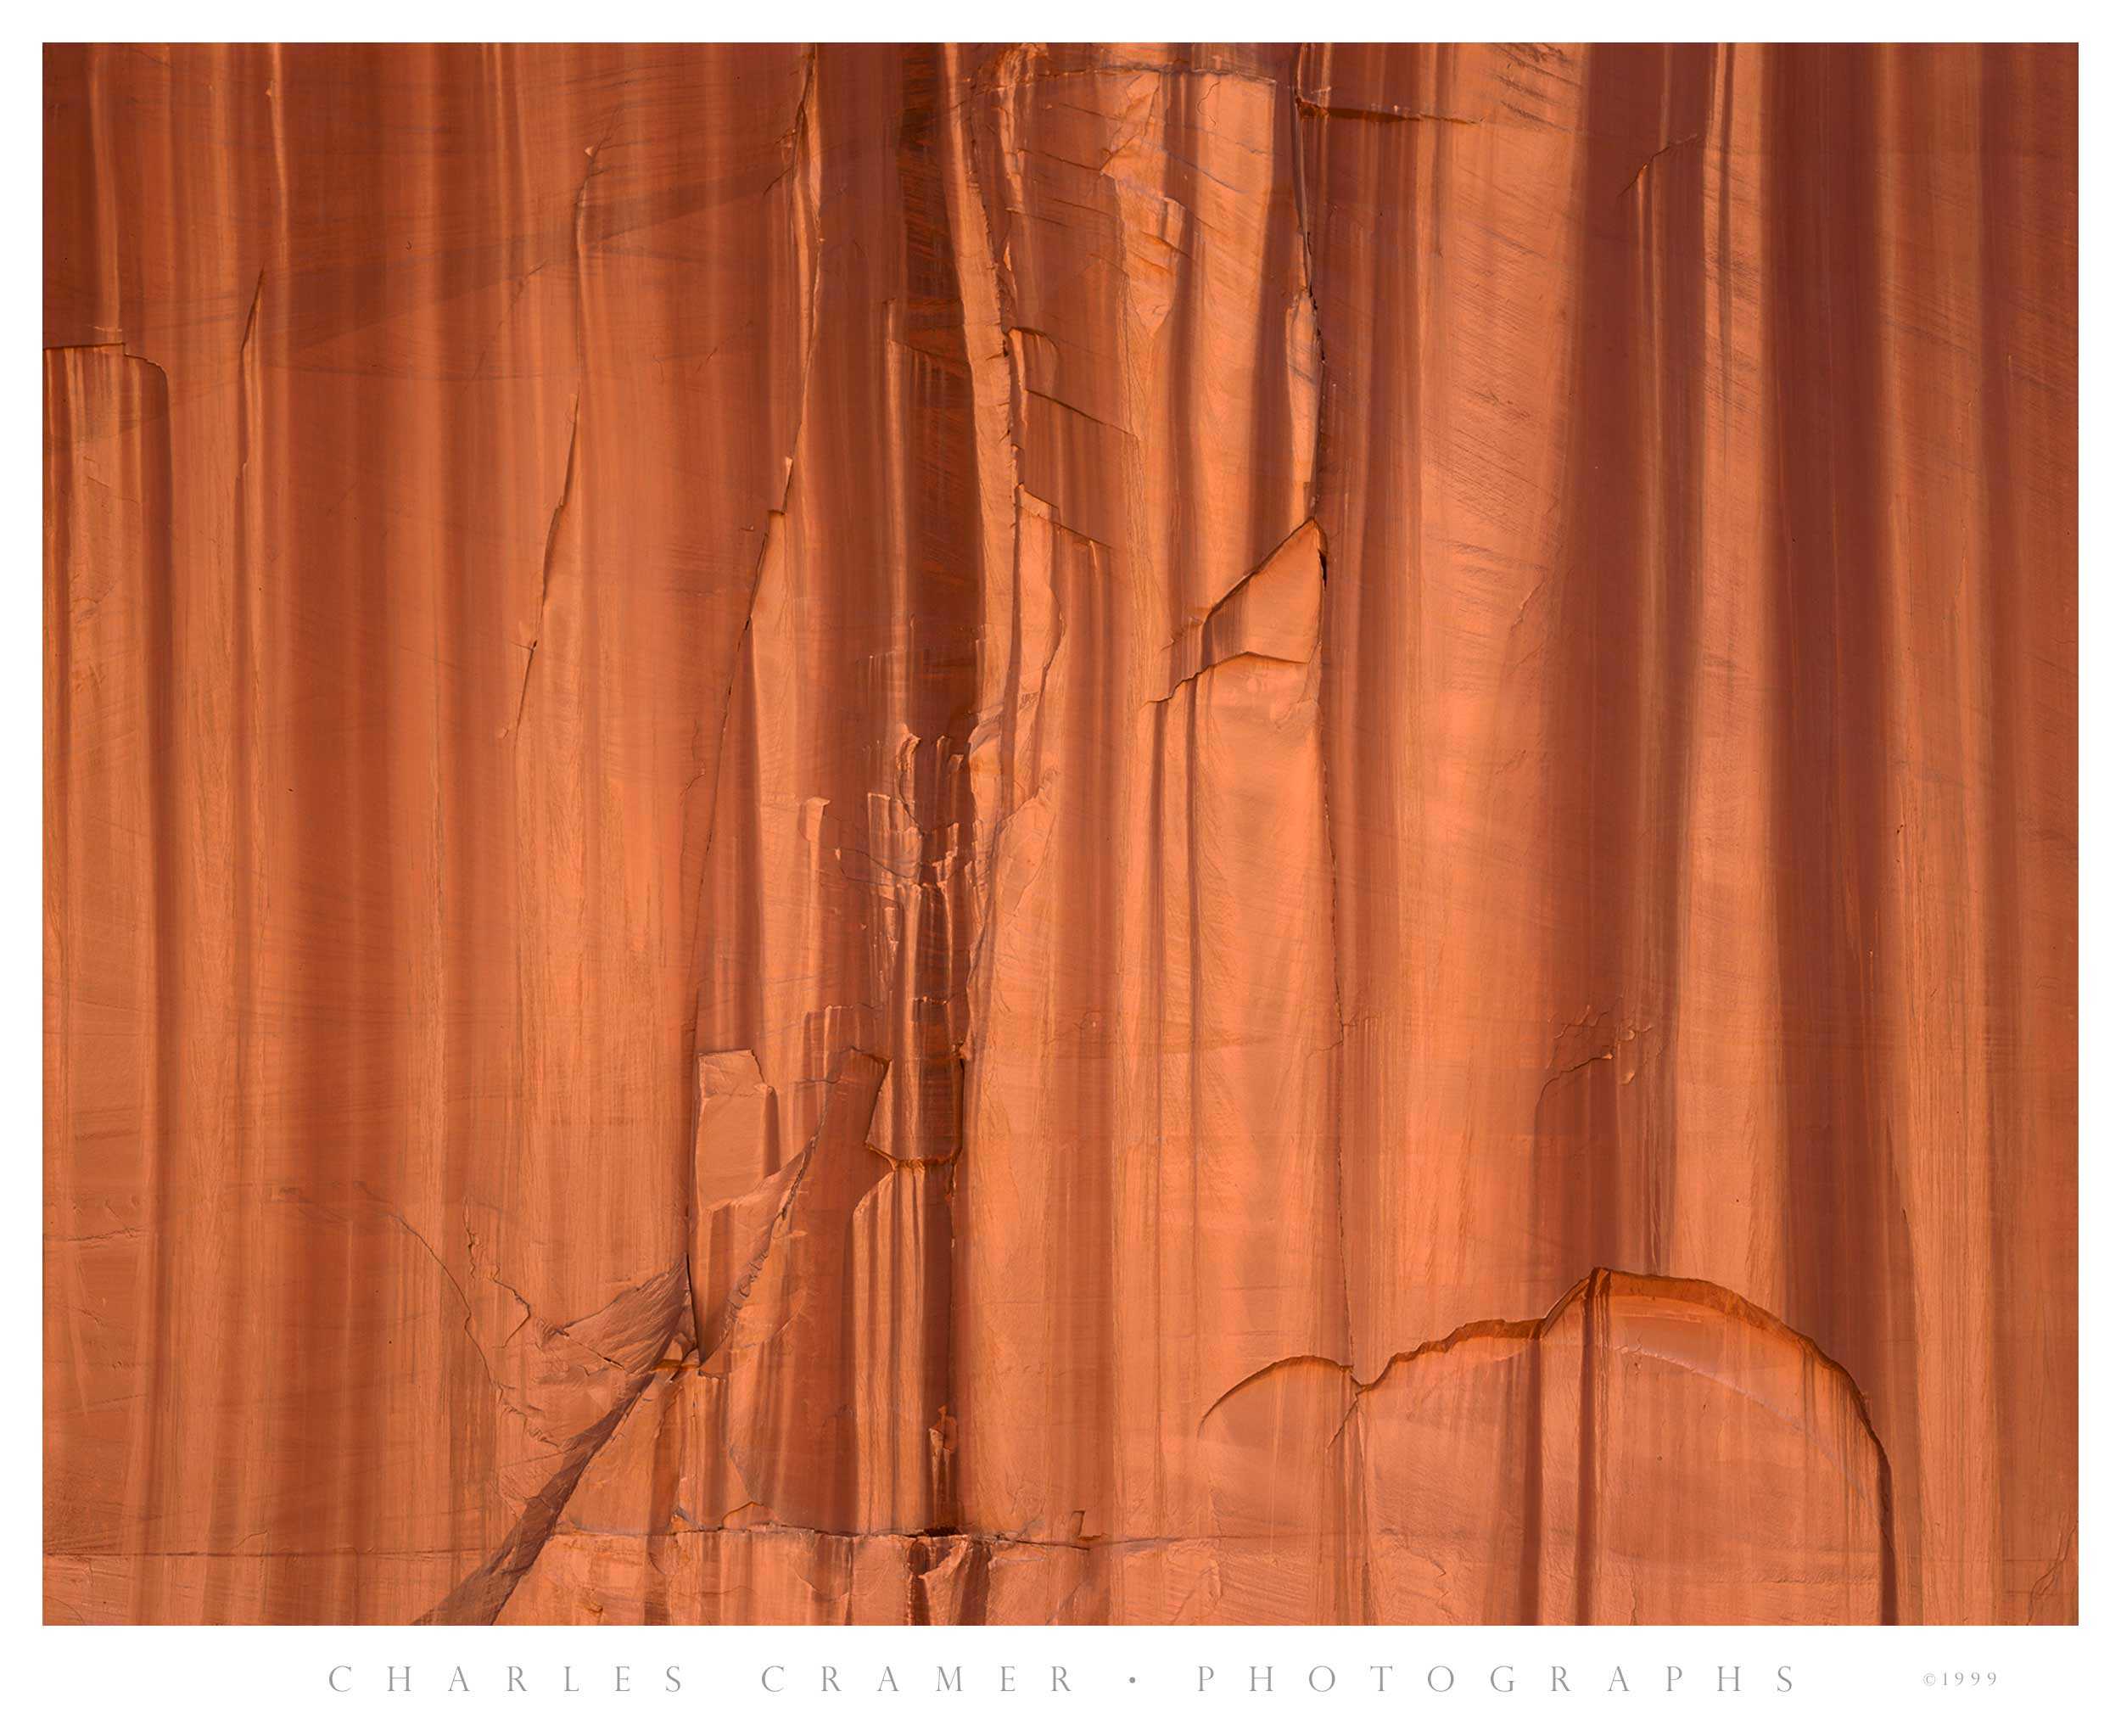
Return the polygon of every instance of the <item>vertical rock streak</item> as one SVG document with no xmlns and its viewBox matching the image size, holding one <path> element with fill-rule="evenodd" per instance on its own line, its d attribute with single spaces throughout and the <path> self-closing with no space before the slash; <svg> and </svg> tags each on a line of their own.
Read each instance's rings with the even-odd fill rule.
<svg viewBox="0 0 2121 1736">
<path fill-rule="evenodd" d="M 2065 1621 L 2075 1619 L 2075 55 L 2056 49 L 603 48 L 47 49 L 46 286 L 47 1589 L 51 1619 L 271 1621 Z"/>
</svg>

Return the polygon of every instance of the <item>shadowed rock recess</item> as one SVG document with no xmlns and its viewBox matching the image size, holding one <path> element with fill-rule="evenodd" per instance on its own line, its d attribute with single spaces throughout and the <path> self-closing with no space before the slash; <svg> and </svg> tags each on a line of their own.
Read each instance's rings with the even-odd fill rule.
<svg viewBox="0 0 2121 1736">
<path fill-rule="evenodd" d="M 2071 48 L 54 48 L 45 51 L 45 1588 L 49 1620 L 94 1622 L 2068 1622 L 2076 1620 L 2077 58 Z"/>
</svg>

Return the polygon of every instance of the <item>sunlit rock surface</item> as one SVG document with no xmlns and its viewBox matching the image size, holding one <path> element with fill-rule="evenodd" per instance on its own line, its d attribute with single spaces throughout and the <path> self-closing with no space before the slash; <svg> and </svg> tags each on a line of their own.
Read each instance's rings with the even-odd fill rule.
<svg viewBox="0 0 2121 1736">
<path fill-rule="evenodd" d="M 46 58 L 46 1613 L 64 1621 L 2068 1621 L 2076 1619 L 2076 59 L 2073 49 L 51 48 Z"/>
</svg>

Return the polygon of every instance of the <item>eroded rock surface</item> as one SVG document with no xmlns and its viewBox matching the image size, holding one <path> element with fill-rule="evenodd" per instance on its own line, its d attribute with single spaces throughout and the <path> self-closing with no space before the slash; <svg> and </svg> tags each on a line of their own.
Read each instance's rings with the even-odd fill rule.
<svg viewBox="0 0 2121 1736">
<path fill-rule="evenodd" d="M 2064 1621 L 2076 1617 L 2076 61 L 2073 49 L 1186 48 L 53 48 L 46 54 L 46 1592 L 52 1620 L 103 1621 Z"/>
</svg>

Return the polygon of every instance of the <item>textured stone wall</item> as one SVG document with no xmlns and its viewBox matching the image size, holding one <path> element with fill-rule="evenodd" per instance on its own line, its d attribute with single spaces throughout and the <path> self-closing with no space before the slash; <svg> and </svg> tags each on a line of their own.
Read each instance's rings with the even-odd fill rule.
<svg viewBox="0 0 2121 1736">
<path fill-rule="evenodd" d="M 2076 1614 L 2076 55 L 2068 49 L 187 48 L 46 51 L 46 1586 L 51 1620 L 164 1621 L 2068 1621 Z"/>
</svg>

